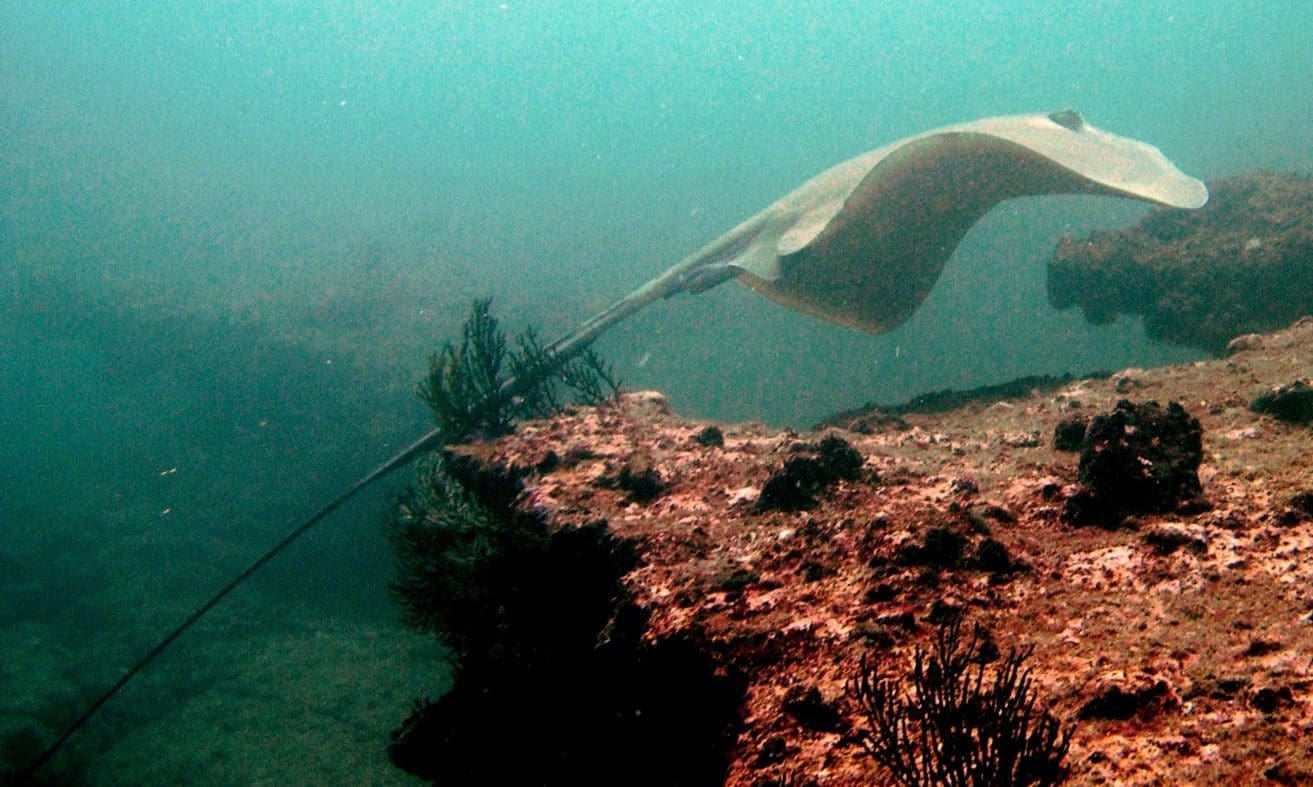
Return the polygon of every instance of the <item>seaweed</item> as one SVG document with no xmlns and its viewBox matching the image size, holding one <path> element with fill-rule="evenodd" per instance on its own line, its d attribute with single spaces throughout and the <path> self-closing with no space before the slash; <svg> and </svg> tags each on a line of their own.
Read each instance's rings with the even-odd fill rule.
<svg viewBox="0 0 1313 787">
<path fill-rule="evenodd" d="M 582 404 L 596 406 L 615 398 L 616 394 L 620 387 L 620 382 L 611 364 L 607 362 L 593 349 L 589 348 L 570 363 L 563 366 L 560 372 L 561 379 L 569 390 L 573 393 L 576 401 Z"/>
<path fill-rule="evenodd" d="M 439 454 L 422 467 L 420 485 L 398 497 L 388 532 L 396 552 L 397 571 L 390 588 L 402 611 L 402 621 L 415 629 L 435 634 L 454 655 L 457 663 L 474 656 L 495 663 L 515 656 L 505 653 L 506 642 L 499 634 L 507 603 L 504 593 L 513 591 L 517 564 L 531 564 L 542 557 L 549 547 L 547 531 L 539 520 L 488 506 L 452 477 L 447 460 Z"/>
<path fill-rule="evenodd" d="M 523 487 L 517 474 L 473 471 L 471 463 L 440 453 L 423 465 L 420 485 L 400 495 L 388 528 L 396 553 L 396 573 L 389 590 L 402 609 L 402 622 L 418 630 L 434 634 L 448 649 L 456 673 L 534 669 L 543 660 L 573 648 L 575 658 L 588 650 L 613 613 L 612 602 L 619 594 L 618 580 L 634 563 L 626 545 L 612 540 L 603 522 L 551 533 L 540 516 L 518 510 L 513 502 Z"/>
</svg>

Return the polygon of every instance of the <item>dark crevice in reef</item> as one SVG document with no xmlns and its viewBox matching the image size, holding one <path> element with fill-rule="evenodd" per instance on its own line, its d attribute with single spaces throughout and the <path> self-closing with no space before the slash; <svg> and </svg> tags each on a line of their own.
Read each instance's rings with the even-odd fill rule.
<svg viewBox="0 0 1313 787">
<path fill-rule="evenodd" d="M 517 472 L 486 468 L 474 460 L 449 455 L 445 475 L 477 502 L 474 517 L 484 517 L 484 549 L 463 558 L 469 575 L 410 584 L 401 601 L 415 619 L 426 603 L 441 611 L 428 626 L 455 650 L 456 677 L 451 691 L 435 701 L 418 700 L 411 715 L 394 731 L 388 753 L 398 767 L 441 784 L 638 785 L 701 785 L 723 783 L 738 726 L 744 680 L 717 669 L 707 644 L 677 639 L 645 644 L 646 615 L 626 593 L 621 578 L 639 562 L 628 542 L 612 536 L 604 522 L 553 529 L 511 505 L 522 487 Z M 423 538 L 414 536 L 406 554 L 425 548 Z"/>
<path fill-rule="evenodd" d="M 631 643 L 611 643 L 573 664 L 558 664 L 550 672 L 512 671 L 487 682 L 468 675 L 437 702 L 418 702 L 414 712 L 394 734 L 390 753 L 397 766 L 441 784 L 638 785 L 704 785 L 724 783 L 741 690 L 731 682 L 717 677 L 703 650 L 691 643 L 667 643 L 634 649 Z"/>
</svg>

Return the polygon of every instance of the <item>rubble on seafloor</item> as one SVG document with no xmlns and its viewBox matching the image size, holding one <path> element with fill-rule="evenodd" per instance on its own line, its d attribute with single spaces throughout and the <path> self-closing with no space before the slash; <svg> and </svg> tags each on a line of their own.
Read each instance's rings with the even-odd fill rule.
<svg viewBox="0 0 1313 787">
<path fill-rule="evenodd" d="M 880 773 L 853 733 L 865 723 L 846 695 L 863 658 L 901 666 L 942 620 L 956 616 L 987 625 L 1000 648 L 1034 647 L 1029 662 L 1040 699 L 1074 729 L 1068 761 L 1073 784 L 1309 783 L 1313 776 L 1313 495 L 1313 430 L 1251 408 L 1277 391 L 1304 390 L 1313 372 L 1313 319 L 1305 318 L 1283 331 L 1249 338 L 1227 358 L 1093 378 L 1050 381 L 965 402 L 943 412 L 848 413 L 808 434 L 747 424 L 712 426 L 673 415 L 659 392 L 628 393 L 617 403 L 523 424 L 510 437 L 448 449 L 468 473 L 515 481 L 518 509 L 540 516 L 551 531 L 601 526 L 636 557 L 615 600 L 627 622 L 640 621 L 642 643 L 696 643 L 716 674 L 732 675 L 740 693 L 735 730 L 723 747 L 726 785 L 860 785 L 880 783 Z M 1088 453 L 1129 446 L 1148 423 L 1159 430 L 1145 445 L 1159 446 L 1173 429 L 1181 442 L 1160 459 L 1182 473 L 1162 501 L 1101 509 L 1100 528 L 1075 523 L 1067 505 L 1082 494 L 1118 495 L 1116 488 L 1098 489 L 1073 446 Z"/>
<path fill-rule="evenodd" d="M 1143 315 L 1147 335 L 1158 340 L 1220 352 L 1231 338 L 1244 333 L 1277 329 L 1313 310 L 1313 177 L 1258 171 L 1208 182 L 1210 201 L 1198 211 L 1160 210 L 1127 229 L 1096 232 L 1085 238 L 1063 238 L 1048 265 L 1048 289 L 1051 302 L 1060 309 L 1078 305 L 1091 323 L 1109 323 L 1121 313 Z"/>
</svg>

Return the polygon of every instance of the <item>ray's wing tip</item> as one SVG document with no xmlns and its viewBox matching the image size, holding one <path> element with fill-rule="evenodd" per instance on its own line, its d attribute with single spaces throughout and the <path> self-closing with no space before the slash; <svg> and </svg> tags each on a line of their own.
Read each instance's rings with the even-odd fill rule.
<svg viewBox="0 0 1313 787">
<path fill-rule="evenodd" d="M 1133 150 L 1137 148 L 1145 152 L 1147 157 L 1156 161 L 1161 172 L 1162 183 L 1155 194 L 1146 194 L 1142 197 L 1169 207 L 1184 209 L 1199 209 L 1209 201 L 1209 193 L 1205 183 L 1180 171 L 1157 147 L 1137 139 L 1122 137 L 1089 124 L 1077 110 L 1069 108 L 1044 115 L 1047 120 L 1070 131 L 1088 135 L 1095 139 L 1112 141 L 1126 145 Z"/>
<path fill-rule="evenodd" d="M 1164 185 L 1158 192 L 1149 197 L 1152 201 L 1169 208 L 1192 210 L 1203 207 L 1209 201 L 1210 195 L 1206 184 L 1202 181 L 1179 172 L 1177 177 L 1172 182 Z"/>
<path fill-rule="evenodd" d="M 1189 209 L 1197 209 L 1206 205 L 1210 198 L 1210 194 L 1206 184 L 1202 180 L 1192 179 L 1192 194 L 1185 205 L 1180 206 Z"/>
</svg>

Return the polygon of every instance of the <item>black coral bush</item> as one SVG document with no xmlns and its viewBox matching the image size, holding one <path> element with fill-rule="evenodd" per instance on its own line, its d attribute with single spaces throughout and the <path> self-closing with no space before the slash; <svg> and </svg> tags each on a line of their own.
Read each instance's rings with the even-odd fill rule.
<svg viewBox="0 0 1313 787">
<path fill-rule="evenodd" d="M 495 437 L 509 433 L 518 419 L 549 417 L 562 409 L 567 392 L 583 404 L 598 405 L 616 394 L 619 385 L 610 365 L 589 348 L 576 357 L 562 359 L 542 344 L 533 328 L 527 329 L 517 339 L 517 349 L 511 349 L 497 319 L 491 314 L 491 299 L 475 299 L 458 345 L 449 341 L 430 358 L 429 373 L 419 384 L 417 393 L 433 411 L 437 422 L 450 441 L 461 441 L 475 437 Z"/>
<path fill-rule="evenodd" d="M 487 506 L 451 476 L 445 459 L 437 456 L 423 467 L 423 483 L 400 497 L 388 529 L 396 551 L 397 571 L 391 589 L 402 610 L 403 622 L 416 629 L 435 633 L 461 661 L 470 657 L 498 664 L 515 655 L 503 652 L 508 644 L 502 632 L 507 623 L 506 616 L 529 573 L 519 565 L 534 565 L 549 548 L 549 537 L 539 520 Z"/>
<path fill-rule="evenodd" d="M 474 302 L 469 316 L 464 324 L 459 347 L 448 341 L 430 360 L 428 377 L 419 384 L 418 393 L 433 411 L 436 419 L 450 438 L 458 439 L 481 433 L 490 436 L 504 435 L 512 429 L 512 413 L 508 403 L 502 401 L 500 390 L 505 381 L 503 370 L 507 355 L 506 339 L 490 309 L 491 299 L 479 299 Z"/>
<path fill-rule="evenodd" d="M 514 509 L 519 483 L 514 473 L 490 475 L 458 457 L 438 456 L 425 469 L 423 485 L 402 499 L 390 526 L 400 562 L 393 588 L 408 624 L 437 635 L 447 647 L 454 680 L 450 691 L 435 700 L 422 698 L 392 735 L 388 755 L 397 766 L 418 776 L 448 785 L 631 785 L 648 786 L 723 784 L 744 692 L 738 676 L 722 670 L 691 640 L 645 643 L 645 616 L 628 595 L 623 579 L 639 562 L 630 544 L 613 536 L 603 521 L 551 529 L 537 516 Z"/>
<path fill-rule="evenodd" d="M 1053 785 L 1064 781 L 1069 773 L 1063 762 L 1068 751 L 1071 731 L 1039 705 L 1030 672 L 1024 665 L 1032 650 L 1013 650 L 991 671 L 985 666 L 994 647 L 980 627 L 964 638 L 960 620 L 939 628 L 931 649 L 916 648 L 909 692 L 904 690 L 902 681 L 866 664 L 850 685 L 850 693 L 870 726 L 859 735 L 868 753 L 900 784 L 915 787 L 946 785 L 950 787 L 1006 787 L 1012 785 Z"/>
</svg>

